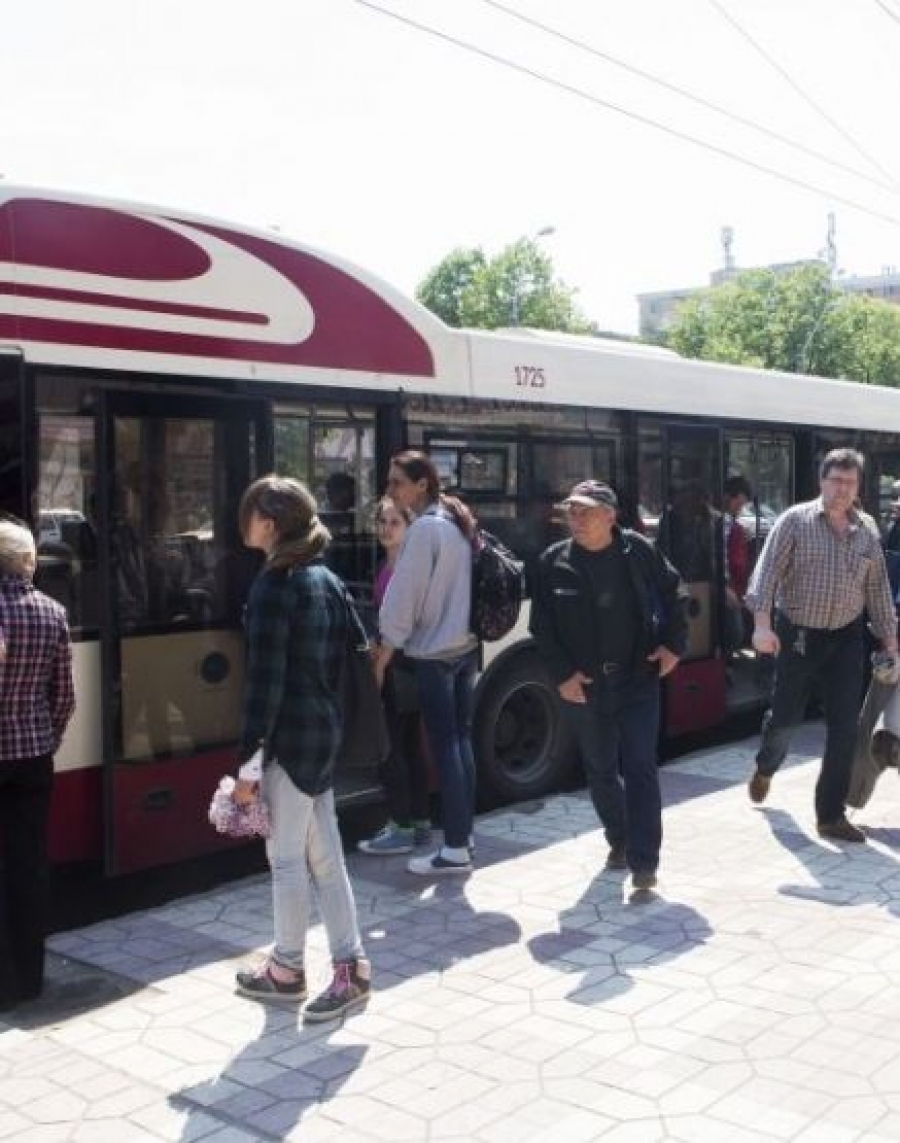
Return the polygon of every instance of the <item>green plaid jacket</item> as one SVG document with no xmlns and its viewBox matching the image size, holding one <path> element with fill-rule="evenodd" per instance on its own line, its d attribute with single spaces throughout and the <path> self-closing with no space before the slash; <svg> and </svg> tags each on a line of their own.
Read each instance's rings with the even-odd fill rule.
<svg viewBox="0 0 900 1143">
<path fill-rule="evenodd" d="M 320 561 L 287 570 L 263 569 L 251 588 L 245 617 L 246 659 L 240 756 L 242 762 L 264 744 L 266 761 L 277 760 L 301 791 L 313 797 L 332 786 L 334 765 L 341 739 L 340 678 L 349 638 L 366 642 L 342 582 Z M 351 637 L 350 623 L 359 630 Z"/>
</svg>

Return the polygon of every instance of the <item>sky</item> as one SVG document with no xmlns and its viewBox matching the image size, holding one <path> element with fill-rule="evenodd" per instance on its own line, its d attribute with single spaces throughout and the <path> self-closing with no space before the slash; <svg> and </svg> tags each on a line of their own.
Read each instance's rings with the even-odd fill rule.
<svg viewBox="0 0 900 1143">
<path fill-rule="evenodd" d="M 504 0 L 501 7 L 484 0 L 350 0 L 21 0 L 4 6 L 0 56 L 0 172 L 7 182 L 125 198 L 268 228 L 351 259 L 410 295 L 428 271 L 453 248 L 479 246 L 491 255 L 519 238 L 552 227 L 539 241 L 586 316 L 604 330 L 637 331 L 637 293 L 704 284 L 723 261 L 721 227 L 733 228 L 732 254 L 739 267 L 814 257 L 825 248 L 828 212 L 836 214 L 837 268 L 846 274 L 876 274 L 900 263 L 900 160 L 895 112 L 900 103 L 900 0 Z M 412 26 L 412 20 L 550 79 L 543 81 Z M 786 143 L 673 91 L 675 87 L 792 141 Z M 726 156 L 723 150 L 778 172 L 783 179 Z M 540 22 L 593 52 L 515 18 Z M 613 63 L 611 58 L 671 85 L 665 87 Z"/>
</svg>

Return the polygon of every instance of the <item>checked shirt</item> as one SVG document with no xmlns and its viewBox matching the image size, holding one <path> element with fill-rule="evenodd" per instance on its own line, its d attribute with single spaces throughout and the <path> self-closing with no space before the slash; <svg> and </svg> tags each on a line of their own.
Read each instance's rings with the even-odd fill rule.
<svg viewBox="0 0 900 1143">
<path fill-rule="evenodd" d="M 791 507 L 780 516 L 768 537 L 748 590 L 745 604 L 752 612 L 770 612 L 773 604 L 796 626 L 815 629 L 836 630 L 847 626 L 866 612 L 875 634 L 883 642 L 896 636 L 897 620 L 891 595 L 885 562 L 878 537 L 857 512 L 851 513 L 851 529 L 841 537 L 829 525 L 821 498 Z"/>
<path fill-rule="evenodd" d="M 38 591 L 26 577 L 0 574 L 0 642 L 6 651 L 0 655 L 0 761 L 12 761 L 38 757 L 55 752 L 75 707 L 69 634 L 63 606 Z"/>
<path fill-rule="evenodd" d="M 245 616 L 246 664 L 240 756 L 245 761 L 262 744 L 267 760 L 275 759 L 301 791 L 312 797 L 330 788 L 342 733 L 340 677 L 348 643 L 349 613 L 344 585 L 322 562 L 315 562 L 289 571 L 264 569 L 252 585 Z"/>
</svg>

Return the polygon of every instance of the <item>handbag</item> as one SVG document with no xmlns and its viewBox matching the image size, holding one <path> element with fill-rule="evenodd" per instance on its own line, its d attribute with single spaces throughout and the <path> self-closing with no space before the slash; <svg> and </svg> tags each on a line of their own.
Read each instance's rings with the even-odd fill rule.
<svg viewBox="0 0 900 1143">
<path fill-rule="evenodd" d="M 367 638 L 351 598 L 348 593 L 345 598 L 348 609 L 348 633 L 340 675 L 340 702 L 342 714 L 342 736 L 336 764 L 342 768 L 368 768 L 380 766 L 389 754 L 390 746 L 383 704 L 370 660 Z"/>
<path fill-rule="evenodd" d="M 264 800 L 258 794 L 248 805 L 240 805 L 234 801 L 233 794 L 235 783 L 234 777 L 226 776 L 221 779 L 210 803 L 208 814 L 209 821 L 219 833 L 232 838 L 269 837 L 271 825 L 267 806 Z"/>
</svg>

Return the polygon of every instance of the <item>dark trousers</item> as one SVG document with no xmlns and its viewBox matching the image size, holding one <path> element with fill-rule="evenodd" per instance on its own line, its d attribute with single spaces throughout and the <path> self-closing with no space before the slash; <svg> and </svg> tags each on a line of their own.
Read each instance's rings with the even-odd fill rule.
<svg viewBox="0 0 900 1143">
<path fill-rule="evenodd" d="M 53 772 L 53 756 L 45 755 L 38 758 L 0 762 L 0 854 L 2 858 L 3 899 L 0 903 L 0 999 L 22 1000 L 36 997 L 42 989 L 44 970 L 44 947 L 47 919 L 49 872 L 47 849 L 47 828 Z"/>
<path fill-rule="evenodd" d="M 632 871 L 655 871 L 658 865 L 662 836 L 662 809 L 657 760 L 660 707 L 660 683 L 655 676 L 625 674 L 596 677 L 594 683 L 584 688 L 588 701 L 584 704 L 563 702 L 563 708 L 577 740 L 592 801 L 610 846 L 625 845 L 627 864 Z"/>
<path fill-rule="evenodd" d="M 385 792 L 391 819 L 401 826 L 408 827 L 413 821 L 424 822 L 430 818 L 428 765 L 425 757 L 421 738 L 422 724 L 420 710 L 409 708 L 407 689 L 416 689 L 412 669 L 402 668 L 406 677 L 399 678 L 394 668 L 389 665 L 382 694 L 391 749 L 380 769 L 380 776 Z"/>
<path fill-rule="evenodd" d="M 864 626 L 861 620 L 837 630 L 798 628 L 782 615 L 778 615 L 774 626 L 781 644 L 776 662 L 771 704 L 763 719 L 760 747 L 755 762 L 760 773 L 770 776 L 776 772 L 786 757 L 793 733 L 802 720 L 814 687 L 818 688 L 825 710 L 826 736 L 822 764 L 815 791 L 815 810 L 818 822 L 831 823 L 844 815 L 854 755 L 858 720 L 863 696 L 864 657 Z"/>
<path fill-rule="evenodd" d="M 473 651 L 455 660 L 415 660 L 415 669 L 422 714 L 431 752 L 437 766 L 440 784 L 442 819 L 445 845 L 456 848 L 464 848 L 469 844 L 474 818 L 476 777 L 472 741 L 473 700 L 477 653 Z"/>
</svg>

